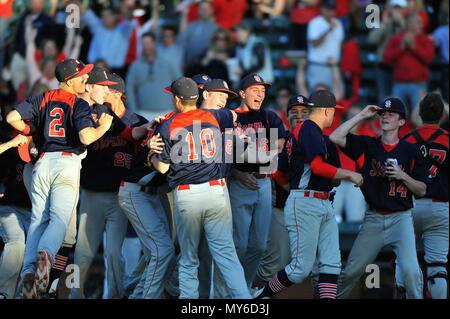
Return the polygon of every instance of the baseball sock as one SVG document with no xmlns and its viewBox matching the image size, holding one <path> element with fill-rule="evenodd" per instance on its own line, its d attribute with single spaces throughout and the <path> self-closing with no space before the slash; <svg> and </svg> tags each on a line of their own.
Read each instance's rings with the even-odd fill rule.
<svg viewBox="0 0 450 319">
<path fill-rule="evenodd" d="M 319 292 L 319 298 L 322 299 L 336 299 L 338 275 L 330 274 L 323 274 L 321 273 L 319 277 L 319 282 L 318 286 Z"/>
<path fill-rule="evenodd" d="M 284 269 L 280 271 L 265 285 L 263 290 L 261 294 L 255 297 L 255 299 L 270 298 L 294 284 L 294 283 L 290 281 Z"/>
<path fill-rule="evenodd" d="M 70 251 L 71 247 L 61 247 L 57 253 L 55 257 L 55 261 L 51 268 L 50 275 L 49 286 L 48 284 L 47 292 L 49 292 L 53 285 L 52 284 L 55 280 L 59 279 L 61 275 L 65 269 L 69 256 L 68 258 Z"/>
</svg>

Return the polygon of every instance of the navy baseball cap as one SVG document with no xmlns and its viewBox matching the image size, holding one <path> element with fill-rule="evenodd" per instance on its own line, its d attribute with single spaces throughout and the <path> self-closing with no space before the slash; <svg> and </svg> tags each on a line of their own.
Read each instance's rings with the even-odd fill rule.
<svg viewBox="0 0 450 319">
<path fill-rule="evenodd" d="M 212 81 L 211 77 L 205 74 L 197 74 L 192 77 L 192 80 L 196 82 L 197 85 L 204 85 Z"/>
<path fill-rule="evenodd" d="M 255 73 L 250 73 L 252 74 L 249 74 L 242 79 L 240 83 L 240 90 L 244 90 L 243 91 L 249 87 L 255 85 L 262 85 L 268 88 L 272 86 L 273 85 L 269 83 L 264 81 L 259 75 Z"/>
<path fill-rule="evenodd" d="M 78 77 L 90 73 L 95 66 L 92 64 L 88 64 L 86 65 L 78 60 L 74 59 L 67 59 L 57 64 L 55 70 L 55 75 L 56 79 L 60 82 L 64 82 L 76 77 Z"/>
<path fill-rule="evenodd" d="M 380 107 L 381 109 L 377 112 L 381 113 L 385 111 L 393 112 L 395 113 L 406 114 L 406 108 L 403 102 L 399 99 L 395 97 L 389 97 L 385 99 Z"/>
<path fill-rule="evenodd" d="M 117 82 L 112 81 L 105 70 L 99 67 L 94 67 L 90 73 L 89 71 L 89 77 L 86 83 L 89 84 L 101 85 L 106 86 L 117 84 Z"/>
<path fill-rule="evenodd" d="M 112 73 L 108 74 L 108 76 L 111 81 L 115 82 L 115 84 L 111 84 L 107 86 L 112 90 L 116 91 L 123 94 L 125 93 L 125 83 L 122 77 L 121 77 L 115 73 Z"/>
<path fill-rule="evenodd" d="M 295 106 L 308 106 L 308 98 L 302 95 L 298 95 L 294 96 L 289 99 L 286 112 L 288 113 L 291 108 Z"/>
<path fill-rule="evenodd" d="M 184 77 L 182 77 L 171 83 L 171 86 L 165 88 L 164 91 L 167 93 L 172 94 L 178 97 L 183 100 L 190 100 L 197 99 L 199 96 L 199 91 L 196 83 L 190 78 Z"/>
<path fill-rule="evenodd" d="M 221 79 L 213 79 L 213 80 L 205 84 L 204 88 L 203 89 L 204 91 L 213 92 L 222 92 L 228 94 L 229 98 L 236 98 L 238 95 L 236 93 L 229 89 L 229 87 L 226 81 Z"/>
<path fill-rule="evenodd" d="M 330 108 L 342 109 L 343 107 L 339 105 L 337 105 L 335 96 L 334 95 L 331 91 L 327 90 L 320 90 L 313 92 L 309 98 L 307 103 L 308 107 Z"/>
</svg>

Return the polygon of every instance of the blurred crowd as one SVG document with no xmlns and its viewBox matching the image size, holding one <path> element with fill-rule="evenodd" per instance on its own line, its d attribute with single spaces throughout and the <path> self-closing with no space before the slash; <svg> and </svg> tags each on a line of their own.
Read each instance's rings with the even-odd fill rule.
<svg viewBox="0 0 450 319">
<path fill-rule="evenodd" d="M 288 99 L 295 94 L 307 95 L 317 89 L 330 89 L 344 109 L 336 115 L 334 123 L 328 134 L 344 120 L 361 110 L 362 75 L 364 71 L 361 50 L 361 33 L 364 42 L 374 47 L 375 77 L 377 100 L 364 101 L 375 104 L 392 95 L 401 98 L 407 106 L 409 121 L 401 133 L 405 133 L 421 123 L 417 114 L 419 101 L 428 91 L 439 91 L 446 103 L 446 116 L 441 125 L 448 129 L 448 93 L 449 37 L 448 33 L 449 1 L 419 0 L 213 0 L 208 1 L 188 0 L 179 1 L 169 0 L 0 0 L 0 98 L 3 114 L 18 101 L 59 86 L 54 71 L 56 63 L 68 58 L 74 58 L 100 66 L 125 78 L 127 107 L 149 119 L 171 110 L 171 97 L 163 92 L 163 88 L 182 75 L 208 74 L 211 78 L 223 78 L 235 88 L 242 77 L 252 72 L 258 73 L 268 82 L 275 83 L 266 106 L 276 110 L 288 129 L 286 110 Z M 336 211 L 348 221 L 361 221 L 364 201 L 362 194 L 354 194 L 354 188 L 343 184 L 336 197 Z M 280 58 L 275 59 L 264 29 L 268 32 L 281 22 L 289 26 L 285 35 L 286 49 Z M 366 26 L 369 4 L 378 4 L 380 21 L 373 29 Z M 379 134 L 379 123 L 374 121 L 356 128 L 359 134 L 375 135 Z M 277 76 L 277 68 L 295 68 L 295 81 Z M 432 63 L 438 63 L 436 74 L 438 86 L 431 86 Z M 76 12 L 70 4 L 76 4 L 80 15 L 79 27 L 69 28 L 67 23 L 77 25 Z M 343 168 L 354 168 L 354 163 L 341 154 Z M 236 106 L 232 100 L 229 107 Z"/>
</svg>

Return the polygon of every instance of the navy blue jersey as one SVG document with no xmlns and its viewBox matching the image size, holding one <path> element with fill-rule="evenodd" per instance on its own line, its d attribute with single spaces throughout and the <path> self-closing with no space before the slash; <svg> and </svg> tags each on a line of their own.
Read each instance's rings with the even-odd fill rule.
<svg viewBox="0 0 450 319">
<path fill-rule="evenodd" d="M 329 141 L 328 137 L 324 136 L 320 127 L 314 122 L 310 120 L 305 120 L 295 127 L 286 145 L 289 165 L 289 183 L 291 189 L 309 190 L 329 192 L 333 187 L 332 180 L 314 174 L 311 169 L 310 165 L 316 156 L 321 156 L 325 162 L 330 164 L 336 167 L 340 167 L 340 162 L 336 147 Z"/>
<path fill-rule="evenodd" d="M 232 119 L 232 115 L 231 111 L 227 109 L 215 110 L 207 110 L 198 109 L 177 114 L 165 122 L 159 125 L 155 133 L 160 133 L 165 144 L 163 153 L 158 155 L 158 159 L 165 163 L 170 163 L 170 170 L 167 177 L 169 186 L 172 189 L 181 184 L 198 184 L 223 177 L 222 133 L 223 129 L 227 127 Z"/>
<path fill-rule="evenodd" d="M 408 134 L 404 138 L 409 142 L 415 144 L 419 147 L 428 167 L 428 172 L 431 183 L 427 188 L 426 198 L 430 198 L 448 202 L 449 198 L 449 164 L 448 153 L 449 139 L 448 132 L 438 128 L 438 125 L 423 125 L 422 127 Z M 414 134 L 419 134 L 417 139 Z M 435 133 L 439 130 L 437 134 Z"/>
<path fill-rule="evenodd" d="M 27 99 L 15 107 L 24 120 L 31 120 L 38 129 L 37 135 L 41 135 L 35 140 L 42 144 L 36 146 L 42 152 L 67 152 L 74 153 L 78 155 L 82 153 L 86 150 L 86 146 L 82 144 L 79 138 L 79 132 L 85 128 L 90 127 L 97 127 L 92 117 L 92 111 L 87 102 L 73 94 L 60 89 L 47 91 L 44 93 Z"/>
<path fill-rule="evenodd" d="M 382 143 L 380 137 L 372 137 L 347 134 L 346 146 L 342 151 L 348 156 L 357 162 L 359 167 L 362 167 L 360 172 L 363 176 L 364 180 L 362 187 L 362 191 L 367 202 L 371 208 L 384 213 L 398 212 L 407 210 L 413 208 L 413 199 L 411 191 L 401 182 L 397 180 L 390 180 L 385 176 L 386 160 L 389 158 L 396 159 L 399 166 L 410 176 L 414 179 L 427 183 L 429 183 L 427 176 L 428 172 L 423 158 L 418 147 L 412 144 L 402 140 L 395 146 L 389 146 Z"/>
<path fill-rule="evenodd" d="M 31 208 L 31 203 L 23 181 L 23 169 L 25 164 L 19 156 L 16 148 L 12 148 L 1 154 L 0 155 L 0 183 L 3 184 L 4 189 L 2 191 L 4 195 L 0 200 L 0 205 L 17 206 L 27 208 Z M 0 144 L 6 142 L 12 138 L 12 136 L 3 132 L 0 135 Z"/>
<path fill-rule="evenodd" d="M 237 114 L 237 118 L 235 126 L 235 135 L 239 135 L 244 134 L 250 136 L 255 136 L 260 151 L 267 151 L 271 148 L 270 141 L 270 129 L 277 129 L 278 138 L 285 138 L 287 137 L 285 129 L 282 121 L 277 114 L 269 110 L 260 109 L 259 111 L 250 111 L 234 110 Z M 236 163 L 234 167 L 241 171 L 248 172 L 259 172 L 259 168 L 265 164 Z"/>
<path fill-rule="evenodd" d="M 113 122 L 110 129 L 98 140 L 88 146 L 88 150 L 86 158 L 82 162 L 82 167 L 80 177 L 80 183 L 82 187 L 92 191 L 107 192 L 117 192 L 124 176 L 128 174 L 131 169 L 132 162 L 135 151 L 136 143 L 128 140 L 122 134 L 126 128 L 144 124 L 146 120 L 142 120 L 135 114 L 128 109 L 123 117 L 119 119 L 110 108 L 104 105 L 95 105 L 92 109 L 92 114 L 94 118 L 99 118 L 104 112 L 113 116 Z"/>
</svg>

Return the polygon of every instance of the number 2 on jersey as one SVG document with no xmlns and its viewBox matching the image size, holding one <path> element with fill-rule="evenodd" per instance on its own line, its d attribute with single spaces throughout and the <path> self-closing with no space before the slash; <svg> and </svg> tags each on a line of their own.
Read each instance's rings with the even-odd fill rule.
<svg viewBox="0 0 450 319">
<path fill-rule="evenodd" d="M 434 149 L 430 149 L 429 152 L 429 156 L 437 161 L 437 163 L 441 164 L 445 161 L 447 152 L 444 150 Z M 432 165 L 430 168 L 429 173 L 430 177 L 434 178 L 436 176 L 438 168 L 436 165 Z"/>
<path fill-rule="evenodd" d="M 55 108 L 50 111 L 50 115 L 52 119 L 49 126 L 49 136 L 52 137 L 65 137 L 65 130 L 61 125 L 63 124 L 64 116 L 64 110 L 61 108 Z"/>
</svg>

